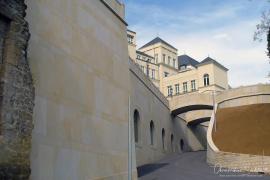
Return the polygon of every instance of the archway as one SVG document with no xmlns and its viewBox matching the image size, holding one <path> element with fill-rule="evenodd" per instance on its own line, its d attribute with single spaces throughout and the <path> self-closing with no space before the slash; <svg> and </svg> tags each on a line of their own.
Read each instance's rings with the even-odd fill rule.
<svg viewBox="0 0 270 180">
<path fill-rule="evenodd" d="M 171 134 L 171 147 L 173 153 L 174 151 L 174 136 L 175 135 Z"/>
<path fill-rule="evenodd" d="M 139 130 L 140 116 L 138 110 L 135 110 L 134 113 L 134 138 L 136 143 L 140 142 L 139 141 Z"/>
<path fill-rule="evenodd" d="M 180 150 L 183 151 L 184 149 L 184 140 L 182 139 L 180 139 Z"/>
<path fill-rule="evenodd" d="M 165 149 L 165 129 L 163 127 L 162 132 L 162 147 L 164 151 Z"/>
<path fill-rule="evenodd" d="M 150 144 L 153 145 L 154 145 L 154 132 L 155 130 L 154 123 L 152 120 L 150 123 Z"/>
</svg>

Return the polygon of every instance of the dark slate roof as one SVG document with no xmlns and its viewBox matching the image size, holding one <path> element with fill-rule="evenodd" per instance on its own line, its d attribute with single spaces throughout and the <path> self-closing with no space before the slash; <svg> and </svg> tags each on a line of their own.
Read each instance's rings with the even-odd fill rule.
<svg viewBox="0 0 270 180">
<path fill-rule="evenodd" d="M 187 55 L 180 55 L 182 56 L 178 56 L 178 65 L 180 70 L 180 67 L 186 65 L 186 66 L 191 65 L 195 67 L 200 63 L 196 60 Z"/>
<path fill-rule="evenodd" d="M 155 58 L 147 54 L 140 51 L 136 51 L 136 53 L 153 59 Z"/>
<path fill-rule="evenodd" d="M 221 68 L 227 71 L 228 71 L 228 69 L 215 60 L 209 57 L 205 58 L 202 62 L 201 60 L 200 64 L 196 65 L 198 66 L 206 64 L 210 64 L 211 63 L 215 64 Z"/>
<path fill-rule="evenodd" d="M 149 46 L 154 44 L 161 43 L 162 43 L 172 48 L 173 49 L 177 50 L 177 49 L 165 41 L 158 37 L 156 37 L 156 38 L 146 44 L 139 49 L 141 49 Z"/>
</svg>

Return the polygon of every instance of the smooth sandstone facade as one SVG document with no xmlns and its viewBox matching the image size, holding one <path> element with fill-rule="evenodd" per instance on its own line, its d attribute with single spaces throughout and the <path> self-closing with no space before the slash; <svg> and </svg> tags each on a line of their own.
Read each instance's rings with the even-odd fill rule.
<svg viewBox="0 0 270 180">
<path fill-rule="evenodd" d="M 207 58 L 203 61 L 194 66 L 189 64 L 185 65 L 183 63 L 179 70 L 178 63 L 178 50 L 163 40 L 158 37 L 148 43 L 136 51 L 136 33 L 132 31 L 128 30 L 127 34 L 128 40 L 129 54 L 132 60 L 138 64 L 147 76 L 151 78 L 153 83 L 156 85 L 165 96 L 172 96 L 182 94 L 191 93 L 220 92 L 229 89 L 227 73 L 228 69 L 223 66 L 214 60 L 210 58 L 207 61 Z M 158 75 L 158 79 L 151 77 L 151 72 L 153 68 Z M 205 75 L 208 75 L 209 79 L 209 84 L 205 84 Z M 147 55 L 148 57 L 141 61 L 141 54 Z M 132 36 L 132 42 L 129 40 Z M 183 70 L 181 67 L 186 66 Z M 137 59 L 133 57 L 137 55 Z"/>
<path fill-rule="evenodd" d="M 177 49 L 171 47 L 163 43 L 155 43 L 157 44 L 153 44 L 153 45 L 141 48 L 140 47 L 140 51 L 141 51 L 155 58 L 157 64 L 160 63 L 168 64 L 170 66 L 176 69 L 178 68 L 177 55 Z M 170 61 L 169 59 L 170 56 Z M 174 62 L 175 60 L 175 64 Z"/>
<path fill-rule="evenodd" d="M 190 151 L 206 150 L 206 137 L 207 125 L 202 124 L 196 126 L 188 127 L 185 120 L 178 116 L 175 117 L 171 116 L 171 112 L 168 100 L 132 60 L 130 61 L 131 96 L 131 108 L 130 108 L 133 125 L 132 129 L 134 129 L 134 113 L 136 110 L 139 114 L 138 130 L 138 141 L 136 144 L 133 136 L 133 142 L 135 143 L 136 155 L 136 167 L 140 166 L 158 161 L 162 158 L 167 156 L 172 153 L 180 153 Z M 151 144 L 150 121 L 154 121 L 153 146 Z M 164 143 L 163 147 L 162 134 L 162 129 L 165 129 Z M 184 142 L 181 148 L 181 140 Z M 171 138 L 173 134 L 173 142 Z"/>
<path fill-rule="evenodd" d="M 86 1 L 58 0 L 54 1 L 40 0 L 27 0 L 27 20 L 30 26 L 31 39 L 29 43 L 29 59 L 33 75 L 36 92 L 36 98 L 34 112 L 34 129 L 32 135 L 31 167 L 32 171 L 31 179 L 36 180 L 47 179 L 67 180 L 86 179 L 109 179 L 126 180 L 128 168 L 128 102 L 130 91 L 127 42 L 126 37 L 126 26 L 102 1 L 96 0 Z M 112 7 L 116 12 L 123 11 L 119 3 L 115 2 Z M 120 17 L 124 16 L 120 13 Z"/>
<path fill-rule="evenodd" d="M 214 64 L 209 64 L 201 66 L 200 66 L 196 69 L 192 69 L 182 72 L 181 72 L 176 75 L 167 77 L 163 79 L 161 90 L 163 94 L 168 95 L 167 87 L 170 86 L 174 87 L 178 83 L 180 87 L 180 94 L 183 94 L 183 83 L 186 82 L 187 84 L 187 92 L 192 93 L 202 93 L 214 91 L 215 92 L 220 92 L 228 89 L 228 82 L 227 71 L 226 71 Z M 204 83 L 204 77 L 205 73 L 209 75 L 209 86 L 205 86 Z M 196 90 L 192 90 L 191 82 L 192 80 L 196 80 L 195 81 Z M 173 96 L 175 94 L 175 90 L 174 92 Z"/>
</svg>

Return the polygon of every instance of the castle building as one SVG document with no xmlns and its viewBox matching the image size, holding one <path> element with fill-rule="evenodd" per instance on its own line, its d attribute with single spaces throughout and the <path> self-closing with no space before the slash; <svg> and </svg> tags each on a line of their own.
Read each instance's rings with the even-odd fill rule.
<svg viewBox="0 0 270 180">
<path fill-rule="evenodd" d="M 128 37 L 129 51 L 129 55 L 132 60 L 138 64 L 141 69 L 151 80 L 159 89 L 165 96 L 171 96 L 189 93 L 193 93 L 197 92 L 201 93 L 213 91 L 223 91 L 228 89 L 228 79 L 227 75 L 228 69 L 218 62 L 210 57 L 206 58 L 200 62 L 194 59 L 187 55 L 182 55 L 178 56 L 178 51 L 175 47 L 158 37 L 147 43 L 137 50 L 136 49 L 136 33 L 129 30 L 127 31 Z"/>
</svg>

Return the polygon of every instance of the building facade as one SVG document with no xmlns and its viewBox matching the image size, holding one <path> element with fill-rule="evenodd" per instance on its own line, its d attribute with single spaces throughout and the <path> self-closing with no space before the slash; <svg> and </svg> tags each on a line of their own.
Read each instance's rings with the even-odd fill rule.
<svg viewBox="0 0 270 180">
<path fill-rule="evenodd" d="M 227 73 L 228 69 L 219 63 L 215 60 L 209 57 L 206 58 L 200 62 L 186 55 L 178 56 L 178 50 L 174 47 L 165 41 L 158 37 L 147 43 L 136 51 L 136 49 L 128 48 L 130 49 L 129 53 L 132 54 L 131 59 L 137 63 L 141 69 L 153 82 L 160 90 L 165 96 L 171 96 L 189 93 L 193 93 L 197 92 L 201 93 L 215 91 L 217 92 L 227 90 L 229 86 L 228 85 L 228 80 Z M 129 42 L 129 47 L 136 47 L 136 37 L 134 34 L 132 44 Z M 156 76 L 158 73 L 158 79 L 153 77 L 153 73 Z M 128 31 L 128 37 L 131 31 Z"/>
<path fill-rule="evenodd" d="M 31 180 L 60 180 L 111 179 L 124 180 L 128 179 L 128 122 L 129 116 L 128 111 L 130 91 L 128 52 L 126 37 L 126 24 L 124 20 L 124 6 L 116 0 L 66 1 L 58 1 L 26 0 L 27 7 L 26 18 L 29 23 L 31 38 L 29 42 L 28 55 L 36 90 L 34 113 L 34 128 L 32 133 L 31 162 Z M 133 176 L 136 180 L 136 168 L 133 164 Z"/>
</svg>

